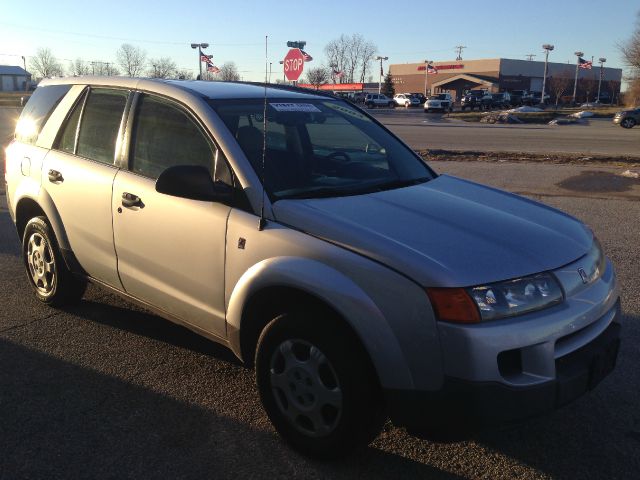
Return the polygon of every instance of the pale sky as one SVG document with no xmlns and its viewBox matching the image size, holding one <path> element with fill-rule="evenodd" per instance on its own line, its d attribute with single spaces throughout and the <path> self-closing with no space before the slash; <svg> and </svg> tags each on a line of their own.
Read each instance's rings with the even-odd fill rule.
<svg viewBox="0 0 640 480">
<path fill-rule="evenodd" d="M 145 50 L 150 58 L 170 56 L 181 69 L 198 70 L 198 57 L 189 44 L 204 42 L 212 45 L 207 51 L 217 65 L 234 60 L 244 80 L 264 80 L 265 59 L 264 40 L 268 34 L 268 61 L 273 63 L 274 79 L 281 76 L 279 61 L 287 54 L 286 40 L 307 40 L 306 50 L 315 60 L 306 66 L 317 66 L 324 63 L 323 49 L 327 42 L 344 34 L 358 33 L 377 45 L 379 54 L 389 57 L 389 63 L 417 62 L 426 59 L 440 61 L 456 59 L 455 46 L 464 44 L 463 59 L 498 58 L 524 59 L 527 54 L 537 54 L 536 60 L 543 60 L 542 43 L 555 44 L 550 61 L 575 63 L 574 51 L 582 50 L 587 58 L 607 57 L 606 67 L 624 68 L 624 63 L 615 45 L 630 37 L 640 8 L 640 1 L 551 0 L 497 0 L 486 2 L 460 0 L 448 3 L 412 0 L 354 2 L 329 0 L 288 2 L 240 0 L 208 3 L 183 0 L 179 2 L 119 0 L 101 2 L 95 8 L 90 2 L 70 0 L 17 2 L 13 0 L 1 0 L 3 5 L 0 20 L 0 64 L 22 65 L 21 55 L 30 56 L 40 47 L 48 47 L 65 66 L 77 57 L 89 61 L 115 62 L 115 52 L 122 43 L 130 43 Z"/>
</svg>

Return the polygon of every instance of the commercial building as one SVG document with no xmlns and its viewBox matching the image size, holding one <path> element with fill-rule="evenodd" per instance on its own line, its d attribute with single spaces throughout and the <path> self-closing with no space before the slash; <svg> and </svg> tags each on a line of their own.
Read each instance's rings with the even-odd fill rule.
<svg viewBox="0 0 640 480">
<path fill-rule="evenodd" d="M 389 68 L 393 78 L 396 92 L 417 92 L 430 93 L 449 92 L 456 98 L 460 98 L 464 91 L 471 89 L 486 89 L 492 92 L 498 92 L 518 90 L 526 90 L 530 92 L 541 92 L 544 73 L 544 62 L 499 58 L 491 59 L 432 62 L 437 72 L 426 74 L 425 62 L 401 64 L 391 64 Z M 595 63 L 591 70 L 579 69 L 577 97 L 578 101 L 592 100 L 597 94 L 600 66 Z M 548 62 L 548 67 L 546 93 L 551 94 L 549 82 L 552 77 L 563 77 L 571 80 L 563 95 L 572 95 L 576 64 Z M 622 70 L 617 68 L 605 68 L 602 71 L 601 93 L 608 92 L 610 98 L 614 99 L 618 97 L 622 78 Z"/>
<path fill-rule="evenodd" d="M 31 74 L 19 66 L 12 66 L 0 65 L 0 91 L 5 92 L 24 91 L 28 89 L 31 81 Z"/>
</svg>

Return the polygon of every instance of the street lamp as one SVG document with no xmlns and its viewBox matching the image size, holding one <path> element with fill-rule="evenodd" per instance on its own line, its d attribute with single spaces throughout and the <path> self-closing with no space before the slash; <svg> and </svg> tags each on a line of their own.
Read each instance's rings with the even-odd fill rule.
<svg viewBox="0 0 640 480">
<path fill-rule="evenodd" d="M 580 51 L 573 52 L 577 57 L 576 69 L 575 73 L 574 86 L 572 101 L 575 106 L 576 101 L 577 85 L 578 75 L 579 71 L 580 59 L 584 54 L 584 53 Z"/>
<path fill-rule="evenodd" d="M 550 52 L 554 50 L 554 45 L 549 44 L 545 44 L 541 46 L 545 51 L 545 62 L 544 67 L 543 82 L 541 96 L 540 103 L 544 105 L 544 101 L 546 82 L 548 67 L 548 57 Z"/>
<path fill-rule="evenodd" d="M 388 60 L 388 56 L 377 56 L 376 55 L 375 60 L 380 62 L 380 66 L 379 85 L 379 95 L 381 92 L 381 87 L 383 72 L 382 62 Z"/>
<path fill-rule="evenodd" d="M 192 43 L 190 44 L 192 49 L 198 49 L 199 74 L 198 79 L 201 80 L 202 78 L 202 49 L 205 49 L 209 47 L 209 43 Z"/>
<path fill-rule="evenodd" d="M 599 57 L 600 67 L 600 71 L 598 87 L 598 91 L 596 103 L 600 103 L 600 98 L 601 86 L 603 75 L 603 66 L 607 59 L 603 57 Z"/>
<path fill-rule="evenodd" d="M 428 88 L 428 75 L 429 65 L 431 65 L 433 61 L 429 60 L 424 60 L 425 66 L 425 70 L 424 89 L 424 94 L 426 98 L 429 95 L 427 94 Z"/>
</svg>

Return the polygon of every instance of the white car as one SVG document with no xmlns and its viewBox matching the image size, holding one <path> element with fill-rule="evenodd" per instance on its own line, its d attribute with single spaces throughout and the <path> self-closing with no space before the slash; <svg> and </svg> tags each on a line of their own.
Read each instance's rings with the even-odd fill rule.
<svg viewBox="0 0 640 480">
<path fill-rule="evenodd" d="M 404 94 L 396 94 L 393 98 L 397 106 L 402 106 L 407 108 L 413 106 L 420 106 L 420 100 L 415 96 L 411 94 Z"/>
<path fill-rule="evenodd" d="M 453 112 L 453 99 L 450 93 L 439 93 L 429 97 L 424 105 L 424 112 L 430 112 L 436 110 Z"/>
</svg>

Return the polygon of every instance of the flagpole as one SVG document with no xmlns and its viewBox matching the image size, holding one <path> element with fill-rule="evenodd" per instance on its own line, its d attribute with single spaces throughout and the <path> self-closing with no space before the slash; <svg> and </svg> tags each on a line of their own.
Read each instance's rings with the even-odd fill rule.
<svg viewBox="0 0 640 480">
<path fill-rule="evenodd" d="M 574 52 L 574 53 L 577 57 L 576 69 L 575 73 L 574 86 L 572 103 L 575 105 L 576 104 L 577 84 L 579 71 L 580 59 L 584 53 L 579 51 Z"/>
</svg>

